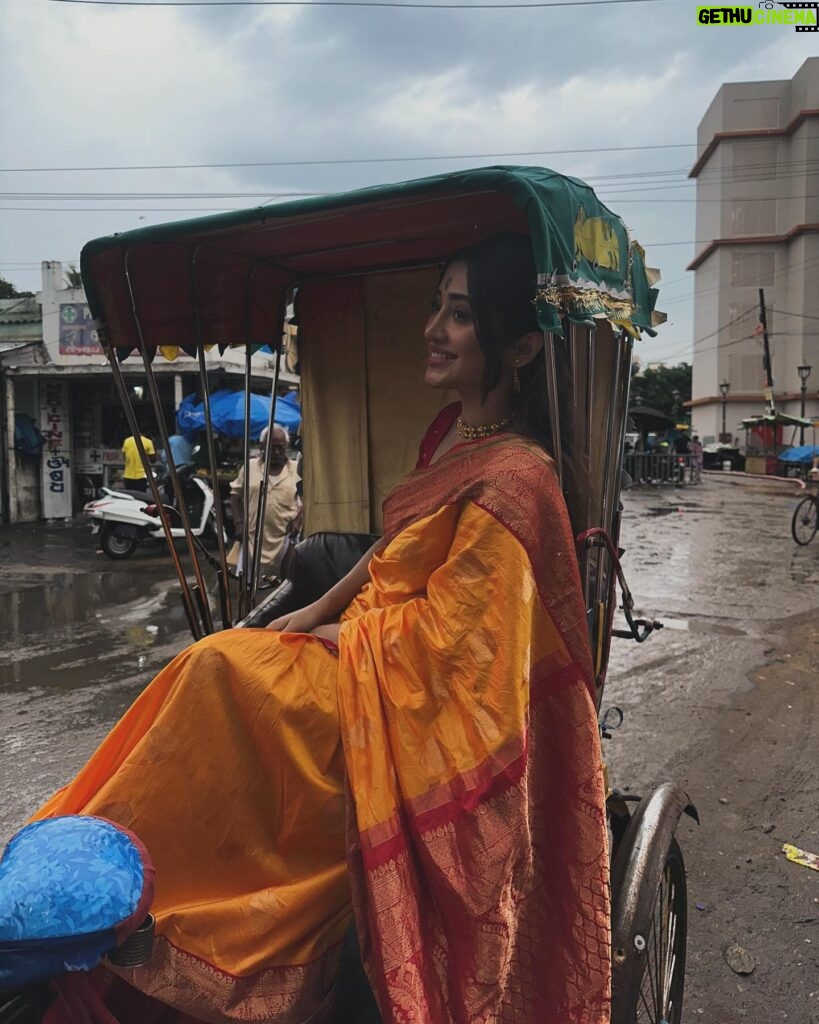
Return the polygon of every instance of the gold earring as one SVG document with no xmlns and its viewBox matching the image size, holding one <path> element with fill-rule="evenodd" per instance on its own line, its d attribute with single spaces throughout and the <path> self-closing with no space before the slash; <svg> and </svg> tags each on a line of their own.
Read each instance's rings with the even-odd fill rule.
<svg viewBox="0 0 819 1024">
<path fill-rule="evenodd" d="M 513 365 L 513 391 L 515 394 L 519 394 L 521 390 L 521 386 L 520 381 L 517 364 Z"/>
</svg>

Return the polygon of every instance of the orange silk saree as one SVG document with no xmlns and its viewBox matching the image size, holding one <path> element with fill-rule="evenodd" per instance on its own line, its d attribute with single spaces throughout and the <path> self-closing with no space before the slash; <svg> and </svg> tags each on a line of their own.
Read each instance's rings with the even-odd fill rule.
<svg viewBox="0 0 819 1024">
<path fill-rule="evenodd" d="M 140 836 L 155 860 L 158 940 L 149 965 L 120 973 L 137 989 L 197 1019 L 306 1024 L 329 1014 L 339 946 L 355 910 L 365 961 L 386 1024 L 605 1024 L 609 997 L 608 873 L 603 782 L 585 622 L 571 531 L 550 458 L 532 443 L 511 434 L 458 446 L 433 465 L 412 472 L 384 503 L 386 546 L 371 562 L 371 581 L 343 615 L 337 652 L 313 637 L 249 629 L 219 633 L 189 648 L 154 680 L 71 785 L 56 795 L 39 814 L 93 813 L 121 822 Z"/>
</svg>

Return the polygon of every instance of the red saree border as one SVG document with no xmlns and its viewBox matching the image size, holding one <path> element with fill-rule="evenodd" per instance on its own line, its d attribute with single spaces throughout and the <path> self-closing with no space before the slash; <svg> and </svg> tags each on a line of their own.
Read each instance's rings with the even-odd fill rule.
<svg viewBox="0 0 819 1024">
<path fill-rule="evenodd" d="M 474 767 L 416 797 L 403 800 L 399 813 L 359 834 L 362 855 L 367 868 L 377 867 L 396 857 L 406 849 L 406 821 L 412 821 L 412 832 L 422 833 L 451 824 L 461 814 L 474 812 L 483 802 L 493 800 L 505 791 L 518 785 L 526 773 L 529 755 L 528 733 L 513 738 Z M 575 665 L 554 666 L 552 657 L 537 662 L 530 685 L 530 701 L 536 703 L 548 687 L 578 680 L 579 673 Z"/>
<path fill-rule="evenodd" d="M 303 964 L 276 965 L 244 976 L 233 974 L 177 946 L 161 934 L 156 938 L 148 970 L 107 966 L 109 970 L 146 995 L 208 1022 L 247 1021 L 267 1022 L 274 1018 L 278 1024 L 305 1024 L 309 1021 L 320 1021 L 331 1008 L 334 993 L 333 989 L 343 942 L 337 942 L 316 958 Z"/>
</svg>

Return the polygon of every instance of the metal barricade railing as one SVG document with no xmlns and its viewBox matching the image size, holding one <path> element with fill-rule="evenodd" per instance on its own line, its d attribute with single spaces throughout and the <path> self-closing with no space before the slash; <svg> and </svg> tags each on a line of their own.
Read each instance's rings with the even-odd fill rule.
<svg viewBox="0 0 819 1024">
<path fill-rule="evenodd" d="M 624 454 L 623 468 L 632 480 L 632 486 L 665 485 L 674 485 L 679 486 L 701 483 L 700 468 L 694 455 L 647 451 L 638 453 L 633 451 Z"/>
</svg>

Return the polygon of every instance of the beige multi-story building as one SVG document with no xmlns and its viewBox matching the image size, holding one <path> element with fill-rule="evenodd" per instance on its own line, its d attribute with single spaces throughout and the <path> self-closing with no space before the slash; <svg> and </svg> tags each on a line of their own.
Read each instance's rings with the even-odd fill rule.
<svg viewBox="0 0 819 1024">
<path fill-rule="evenodd" d="M 812 367 L 804 396 L 807 416 L 819 416 L 819 100 L 819 57 L 807 59 L 791 80 L 725 84 L 721 87 L 698 126 L 698 158 L 689 175 L 697 180 L 696 230 L 697 254 L 688 269 L 695 270 L 692 411 L 693 430 L 703 438 L 719 438 L 724 412 L 727 432 L 745 442 L 740 420 L 764 412 L 766 378 L 763 362 L 763 340 L 759 329 L 760 289 L 764 290 L 777 412 L 799 415 L 803 395 L 799 367 Z"/>
</svg>

